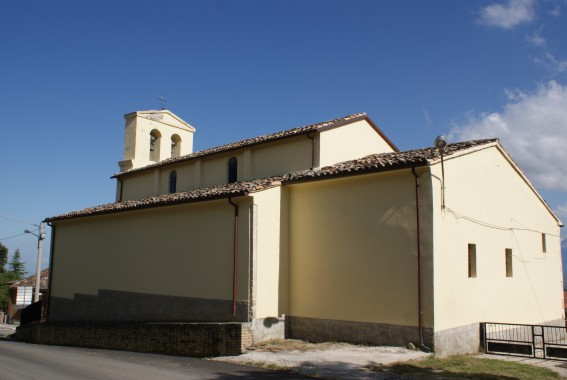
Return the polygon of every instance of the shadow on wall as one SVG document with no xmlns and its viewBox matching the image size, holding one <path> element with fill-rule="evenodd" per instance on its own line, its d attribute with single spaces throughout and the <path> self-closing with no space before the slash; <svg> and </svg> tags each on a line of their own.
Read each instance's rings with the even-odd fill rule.
<svg viewBox="0 0 567 380">
<path fill-rule="evenodd" d="M 72 299 L 52 297 L 50 301 L 48 320 L 53 321 L 111 321 L 118 322 L 123 321 L 140 322 L 247 322 L 249 309 L 247 301 L 237 301 L 236 317 L 232 315 L 232 300 L 226 300 L 208 299 L 150 294 L 109 290 L 99 290 L 98 295 L 78 294 Z"/>
</svg>

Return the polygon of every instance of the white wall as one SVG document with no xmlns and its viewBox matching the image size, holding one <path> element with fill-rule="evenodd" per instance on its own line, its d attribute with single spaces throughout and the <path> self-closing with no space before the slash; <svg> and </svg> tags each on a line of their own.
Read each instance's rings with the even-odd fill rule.
<svg viewBox="0 0 567 380">
<path fill-rule="evenodd" d="M 563 318 L 563 290 L 559 232 L 558 223 L 534 192 L 514 169 L 496 145 L 472 153 L 445 159 L 445 210 L 441 210 L 441 168 L 439 164 L 432 167 L 434 229 L 434 274 L 435 331 L 481 322 L 539 323 Z M 476 244 L 477 266 L 477 278 L 468 278 L 468 243 Z M 505 248 L 513 249 L 513 277 L 506 277 Z M 541 233 L 546 233 L 547 253 L 542 253 Z"/>
</svg>

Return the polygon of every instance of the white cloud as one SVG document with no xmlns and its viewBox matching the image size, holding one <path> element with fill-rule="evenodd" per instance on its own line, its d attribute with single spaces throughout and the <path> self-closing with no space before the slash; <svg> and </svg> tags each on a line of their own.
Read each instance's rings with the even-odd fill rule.
<svg viewBox="0 0 567 380">
<path fill-rule="evenodd" d="M 539 31 L 537 31 L 530 35 L 526 35 L 526 41 L 532 45 L 537 46 L 541 46 L 545 45 L 546 41 L 545 38 L 544 38 L 541 36 Z"/>
<path fill-rule="evenodd" d="M 535 11 L 533 5 L 535 0 L 508 0 L 507 4 L 491 4 L 481 9 L 479 21 L 484 24 L 505 29 L 511 29 L 522 23 L 529 23 L 535 18 Z"/>
<path fill-rule="evenodd" d="M 536 63 L 544 66 L 548 69 L 553 72 L 554 75 L 562 73 L 567 71 L 567 60 L 558 59 L 554 55 L 550 53 L 546 53 L 543 57 L 536 57 L 532 60 Z"/>
<path fill-rule="evenodd" d="M 424 109 L 424 114 L 425 122 L 427 127 L 431 127 L 433 124 L 428 111 L 427 109 Z"/>
<path fill-rule="evenodd" d="M 560 190 L 567 190 L 567 85 L 563 85 L 551 80 L 546 84 L 539 86 L 535 92 L 528 93 L 517 90 L 506 92 L 509 101 L 501 112 L 487 113 L 476 115 L 468 115 L 466 119 L 462 124 L 454 126 L 449 134 L 449 140 L 454 141 L 498 137 L 506 150 L 525 172 L 538 188 Z"/>
<path fill-rule="evenodd" d="M 554 211 L 557 216 L 564 222 L 567 221 L 567 203 L 562 204 L 564 205 L 559 205 Z"/>
</svg>

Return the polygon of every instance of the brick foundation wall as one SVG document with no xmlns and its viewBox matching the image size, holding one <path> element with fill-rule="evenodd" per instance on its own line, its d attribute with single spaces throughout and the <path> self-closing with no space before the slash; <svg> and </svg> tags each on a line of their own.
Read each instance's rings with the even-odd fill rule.
<svg viewBox="0 0 567 380">
<path fill-rule="evenodd" d="M 252 332 L 250 328 L 240 323 L 97 323 L 46 322 L 42 323 L 32 323 L 18 327 L 14 336 L 15 340 L 30 343 L 131 351 L 182 356 L 203 357 L 241 354 L 245 348 L 252 344 Z"/>
</svg>

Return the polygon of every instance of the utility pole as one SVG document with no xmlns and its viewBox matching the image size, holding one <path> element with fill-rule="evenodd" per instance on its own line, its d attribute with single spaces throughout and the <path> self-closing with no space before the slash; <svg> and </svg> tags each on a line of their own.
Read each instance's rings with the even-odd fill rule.
<svg viewBox="0 0 567 380">
<path fill-rule="evenodd" d="M 36 278 L 36 286 L 35 288 L 36 290 L 34 294 L 34 303 L 39 301 L 40 290 L 41 272 L 41 266 L 42 246 L 42 242 L 45 237 L 43 230 L 43 226 L 44 226 L 43 222 L 40 222 L 39 228 L 40 226 L 38 241 L 38 255 L 37 259 Z"/>
<path fill-rule="evenodd" d="M 38 235 L 27 229 L 23 232 L 28 233 L 35 235 L 38 239 L 38 252 L 37 259 L 36 276 L 36 280 L 34 296 L 34 303 L 39 301 L 40 290 L 41 272 L 41 266 L 42 246 L 42 242 L 45 238 L 44 230 L 44 226 L 43 222 L 40 222 L 39 227 L 39 235 Z"/>
</svg>

